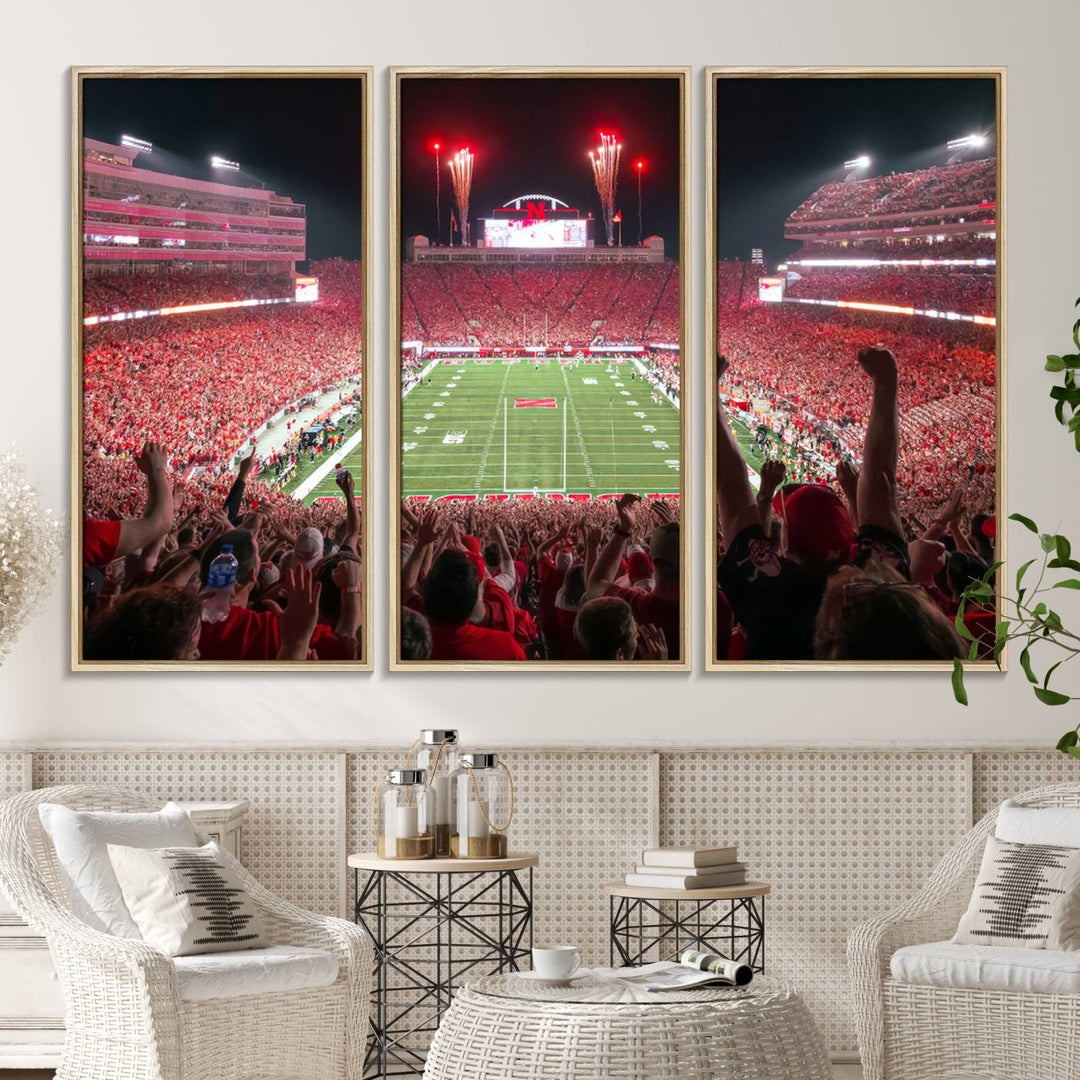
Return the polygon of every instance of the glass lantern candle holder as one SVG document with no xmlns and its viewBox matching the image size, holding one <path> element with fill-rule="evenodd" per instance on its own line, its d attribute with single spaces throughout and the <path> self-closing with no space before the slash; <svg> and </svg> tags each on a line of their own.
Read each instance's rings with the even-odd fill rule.
<svg viewBox="0 0 1080 1080">
<path fill-rule="evenodd" d="M 460 757 L 460 770 L 455 778 L 456 810 L 456 830 L 451 839 L 452 856 L 463 858 L 494 859 L 506 857 L 508 849 L 508 832 L 514 815 L 514 790 L 510 772 L 494 753 L 462 753 Z"/>
<path fill-rule="evenodd" d="M 450 842 L 455 816 L 455 802 L 452 796 L 452 785 L 459 770 L 459 756 L 458 731 L 451 729 L 425 729 L 421 731 L 415 755 L 417 768 L 424 770 L 428 778 L 428 785 L 435 797 L 434 820 L 436 857 L 450 857 Z"/>
<path fill-rule="evenodd" d="M 436 797 L 428 785 L 425 771 L 418 769 L 392 770 L 375 791 L 375 829 L 379 857 L 393 859 L 424 859 L 433 857 L 435 850 L 435 835 Z"/>
</svg>

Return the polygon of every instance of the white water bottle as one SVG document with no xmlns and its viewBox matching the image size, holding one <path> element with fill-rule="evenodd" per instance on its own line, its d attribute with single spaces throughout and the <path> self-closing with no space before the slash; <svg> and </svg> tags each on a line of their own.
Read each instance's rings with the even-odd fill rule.
<svg viewBox="0 0 1080 1080">
<path fill-rule="evenodd" d="M 219 554 L 212 560 L 208 572 L 206 586 L 211 594 L 204 602 L 201 621 L 212 623 L 224 621 L 229 613 L 232 591 L 238 576 L 238 561 L 234 554 L 232 545 L 222 545 Z"/>
</svg>

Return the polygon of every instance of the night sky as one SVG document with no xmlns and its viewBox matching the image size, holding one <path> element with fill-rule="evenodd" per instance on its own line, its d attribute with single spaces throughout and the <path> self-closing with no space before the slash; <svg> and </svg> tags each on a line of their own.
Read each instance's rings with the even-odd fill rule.
<svg viewBox="0 0 1080 1080">
<path fill-rule="evenodd" d="M 873 160 L 866 177 L 946 163 L 946 141 L 977 132 L 991 134 L 995 123 L 995 84 L 993 78 L 719 78 L 716 89 L 717 231 L 719 259 L 749 259 L 751 247 L 762 247 L 770 269 L 801 245 L 783 239 L 783 224 L 788 215 L 821 184 L 844 178 L 843 162 L 867 153 Z M 965 160 L 989 155 L 992 143 L 981 153 L 970 153 Z"/>
<path fill-rule="evenodd" d="M 405 77 L 401 85 L 401 237 L 420 234 L 435 238 L 435 170 L 432 142 L 442 143 L 441 180 L 443 243 L 448 242 L 452 189 L 446 161 L 458 149 L 468 147 L 476 156 L 469 212 L 475 238 L 480 234 L 474 222 L 517 195 L 532 193 L 552 195 L 597 220 L 594 235 L 600 245 L 605 235 L 587 152 L 599 146 L 599 131 L 617 134 L 624 146 L 615 208 L 623 213 L 623 243 L 634 244 L 637 239 L 637 188 L 634 161 L 645 159 L 643 236 L 661 235 L 667 257 L 678 258 L 679 226 L 679 85 L 678 78 L 445 78 Z"/>
<path fill-rule="evenodd" d="M 88 78 L 84 79 L 84 136 L 118 144 L 122 133 L 153 142 L 154 152 L 136 158 L 139 167 L 201 179 L 257 187 L 262 185 L 307 206 L 307 249 L 309 258 L 361 258 L 363 89 L 359 78 Z M 211 170 L 208 159 L 215 154 L 240 163 L 240 174 Z"/>
</svg>

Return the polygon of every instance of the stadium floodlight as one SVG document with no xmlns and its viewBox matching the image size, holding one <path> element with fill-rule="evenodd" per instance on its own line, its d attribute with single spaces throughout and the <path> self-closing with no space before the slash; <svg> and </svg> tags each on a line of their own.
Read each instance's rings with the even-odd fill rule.
<svg viewBox="0 0 1080 1080">
<path fill-rule="evenodd" d="M 849 169 L 860 169 L 867 168 L 871 163 L 871 158 L 865 154 L 844 162 L 844 168 Z"/>
<path fill-rule="evenodd" d="M 241 171 L 239 163 L 222 157 L 217 155 L 213 155 L 210 160 L 212 168 L 228 171 L 237 172 Z"/>
<path fill-rule="evenodd" d="M 981 147 L 987 142 L 987 135 L 980 133 L 974 133 L 960 138 L 949 140 L 946 145 L 946 148 L 951 151 L 960 150 L 972 147 L 974 148 Z"/>
<path fill-rule="evenodd" d="M 152 152 L 153 146 L 151 142 L 126 134 L 121 134 L 121 146 L 144 153 L 148 153 Z"/>
</svg>

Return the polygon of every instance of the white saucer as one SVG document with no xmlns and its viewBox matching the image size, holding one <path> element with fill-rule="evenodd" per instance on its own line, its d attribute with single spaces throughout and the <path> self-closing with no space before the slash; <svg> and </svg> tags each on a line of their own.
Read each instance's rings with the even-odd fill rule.
<svg viewBox="0 0 1080 1080">
<path fill-rule="evenodd" d="M 544 977 L 534 970 L 514 972 L 515 977 L 540 984 L 554 987 L 567 985 L 588 976 L 590 972 L 584 969 L 580 969 L 567 977 Z"/>
</svg>

